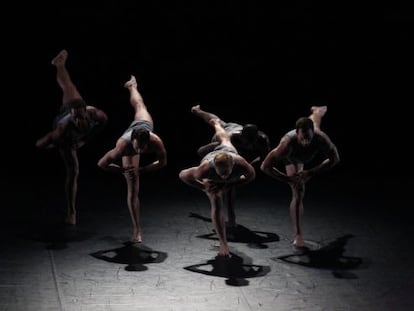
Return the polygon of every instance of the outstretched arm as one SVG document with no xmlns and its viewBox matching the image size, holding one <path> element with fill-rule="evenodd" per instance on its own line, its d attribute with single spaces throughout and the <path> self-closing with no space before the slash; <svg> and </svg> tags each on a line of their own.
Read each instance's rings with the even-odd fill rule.
<svg viewBox="0 0 414 311">
<path fill-rule="evenodd" d="M 147 172 L 157 170 L 167 165 L 167 153 L 164 145 L 161 139 L 157 136 L 155 138 L 155 142 L 156 156 L 157 160 L 145 166 L 139 168 L 139 172 Z"/>
</svg>

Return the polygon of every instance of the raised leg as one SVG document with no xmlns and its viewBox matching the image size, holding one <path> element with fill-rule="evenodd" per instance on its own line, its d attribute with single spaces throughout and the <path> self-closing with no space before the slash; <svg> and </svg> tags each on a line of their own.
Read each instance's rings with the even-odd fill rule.
<svg viewBox="0 0 414 311">
<path fill-rule="evenodd" d="M 326 114 L 327 110 L 327 106 L 312 106 L 311 109 L 311 114 L 309 117 L 314 123 L 315 128 L 319 130 L 320 130 L 321 121 L 323 116 Z"/>
<path fill-rule="evenodd" d="M 56 68 L 56 79 L 58 84 L 62 90 L 63 94 L 62 103 L 64 104 L 72 100 L 77 99 L 82 99 L 82 98 L 77 88 L 73 82 L 68 71 L 66 67 L 66 63 L 68 55 L 68 53 L 66 50 L 62 50 L 53 58 L 52 63 Z"/>
<path fill-rule="evenodd" d="M 130 94 L 130 102 L 133 107 L 134 107 L 135 111 L 134 119 L 137 120 L 144 120 L 148 121 L 153 122 L 151 115 L 149 113 L 142 97 L 138 90 L 137 83 L 135 76 L 131 75 L 130 79 L 124 84 L 124 87 L 127 88 Z"/>
</svg>

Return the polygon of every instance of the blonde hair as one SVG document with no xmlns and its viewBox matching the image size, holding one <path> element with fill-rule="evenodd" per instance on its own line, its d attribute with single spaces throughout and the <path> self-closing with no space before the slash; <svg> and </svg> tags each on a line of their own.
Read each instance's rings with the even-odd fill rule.
<svg viewBox="0 0 414 311">
<path fill-rule="evenodd" d="M 214 160 L 214 164 L 218 167 L 231 167 L 234 165 L 234 161 L 233 157 L 229 154 L 224 152 L 222 152 L 215 155 Z"/>
</svg>

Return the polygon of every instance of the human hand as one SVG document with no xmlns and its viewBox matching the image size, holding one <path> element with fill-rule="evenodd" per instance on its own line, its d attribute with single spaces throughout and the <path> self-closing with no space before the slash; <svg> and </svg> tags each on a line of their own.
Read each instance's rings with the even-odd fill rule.
<svg viewBox="0 0 414 311">
<path fill-rule="evenodd" d="M 229 185 L 228 183 L 218 182 L 208 179 L 207 179 L 203 181 L 205 187 L 205 191 L 211 193 L 217 193 L 221 192 L 225 190 L 229 187 Z"/>
<path fill-rule="evenodd" d="M 296 174 L 304 184 L 305 183 L 312 177 L 312 175 L 309 171 L 303 170 L 305 171 L 302 171 Z"/>
<path fill-rule="evenodd" d="M 134 180 L 136 178 L 137 174 L 136 170 L 134 166 L 126 166 L 122 168 L 122 172 L 125 177 L 131 180 Z"/>
<path fill-rule="evenodd" d="M 304 185 L 304 181 L 301 173 L 296 173 L 296 174 L 289 176 L 287 176 L 287 183 L 292 186 L 296 188 L 305 186 Z"/>
</svg>

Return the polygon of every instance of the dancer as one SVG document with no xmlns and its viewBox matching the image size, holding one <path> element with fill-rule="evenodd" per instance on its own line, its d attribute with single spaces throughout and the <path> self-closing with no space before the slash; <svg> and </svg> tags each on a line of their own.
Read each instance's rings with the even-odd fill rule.
<svg viewBox="0 0 414 311">
<path fill-rule="evenodd" d="M 179 174 L 180 179 L 185 183 L 202 191 L 205 192 L 210 202 L 211 210 L 211 218 L 220 243 L 218 256 L 229 256 L 229 249 L 226 236 L 225 223 L 225 210 L 228 206 L 229 189 L 233 188 L 234 186 L 251 182 L 255 177 L 255 169 L 245 159 L 238 154 L 236 148 L 232 145 L 229 135 L 221 125 L 220 120 L 216 118 L 209 121 L 215 130 L 215 134 L 219 143 L 212 151 L 203 157 L 198 166 L 192 167 L 182 170 Z"/>
<path fill-rule="evenodd" d="M 191 112 L 195 115 L 203 119 L 207 124 L 213 119 L 217 119 L 229 136 L 232 144 L 240 155 L 251 164 L 259 163 L 263 160 L 270 150 L 270 145 L 268 136 L 263 132 L 259 130 L 255 124 L 247 124 L 243 125 L 233 122 L 225 122 L 213 113 L 202 110 L 199 104 L 191 107 Z M 232 187 L 228 189 L 227 218 L 226 226 L 228 230 L 236 230 L 237 226 L 235 209 L 236 193 L 236 187 Z M 213 150 L 219 143 L 217 139 L 217 135 L 214 135 L 210 143 L 199 148 L 197 153 L 202 157 Z"/>
<path fill-rule="evenodd" d="M 290 204 L 290 213 L 294 234 L 293 245 L 298 248 L 306 247 L 301 227 L 301 220 L 303 213 L 303 201 L 305 193 L 305 184 L 311 178 L 335 166 L 340 160 L 337 149 L 330 139 L 327 134 L 320 130 L 320 126 L 322 118 L 327 111 L 327 106 L 312 106 L 310 117 L 301 117 L 296 122 L 296 128 L 288 132 L 282 137 L 278 146 L 269 152 L 261 165 L 261 170 L 271 177 L 286 183 L 290 186 L 292 192 L 292 196 Z M 317 154 L 321 154 L 323 159 L 319 163 L 312 167 L 304 169 L 304 166 L 313 160 Z M 279 169 L 281 163 L 285 168 L 285 173 Z"/>
<path fill-rule="evenodd" d="M 148 111 L 143 99 L 138 90 L 137 83 L 135 76 L 131 75 L 130 79 L 123 86 L 128 89 L 130 96 L 130 103 L 134 109 L 134 120 L 117 141 L 115 147 L 107 152 L 98 162 L 98 166 L 107 171 L 117 173 L 121 173 L 125 176 L 127 185 L 127 203 L 131 218 L 133 229 L 131 240 L 132 243 L 138 243 L 142 242 L 142 237 L 140 223 L 140 211 L 139 188 L 140 182 L 139 178 L 140 174 L 160 169 L 167 164 L 167 153 L 163 142 L 159 136 L 153 132 L 153 121 L 152 117 Z M 140 167 L 140 159 L 142 154 L 150 154 L 155 154 L 155 160 L 147 165 Z"/>
<path fill-rule="evenodd" d="M 62 50 L 53 58 L 52 63 L 56 69 L 56 80 L 63 93 L 63 97 L 59 115 L 55 119 L 53 123 L 53 130 L 37 140 L 36 147 L 40 149 L 46 149 L 57 148 L 63 160 L 66 170 L 65 190 L 66 202 L 66 214 L 64 219 L 64 223 L 72 225 L 76 225 L 77 219 L 76 198 L 77 199 L 79 170 L 78 149 L 84 145 L 98 133 L 103 129 L 107 122 L 107 116 L 103 111 L 95 107 L 87 105 L 73 82 L 69 73 L 66 67 L 66 63 L 68 56 L 67 50 Z"/>
</svg>

